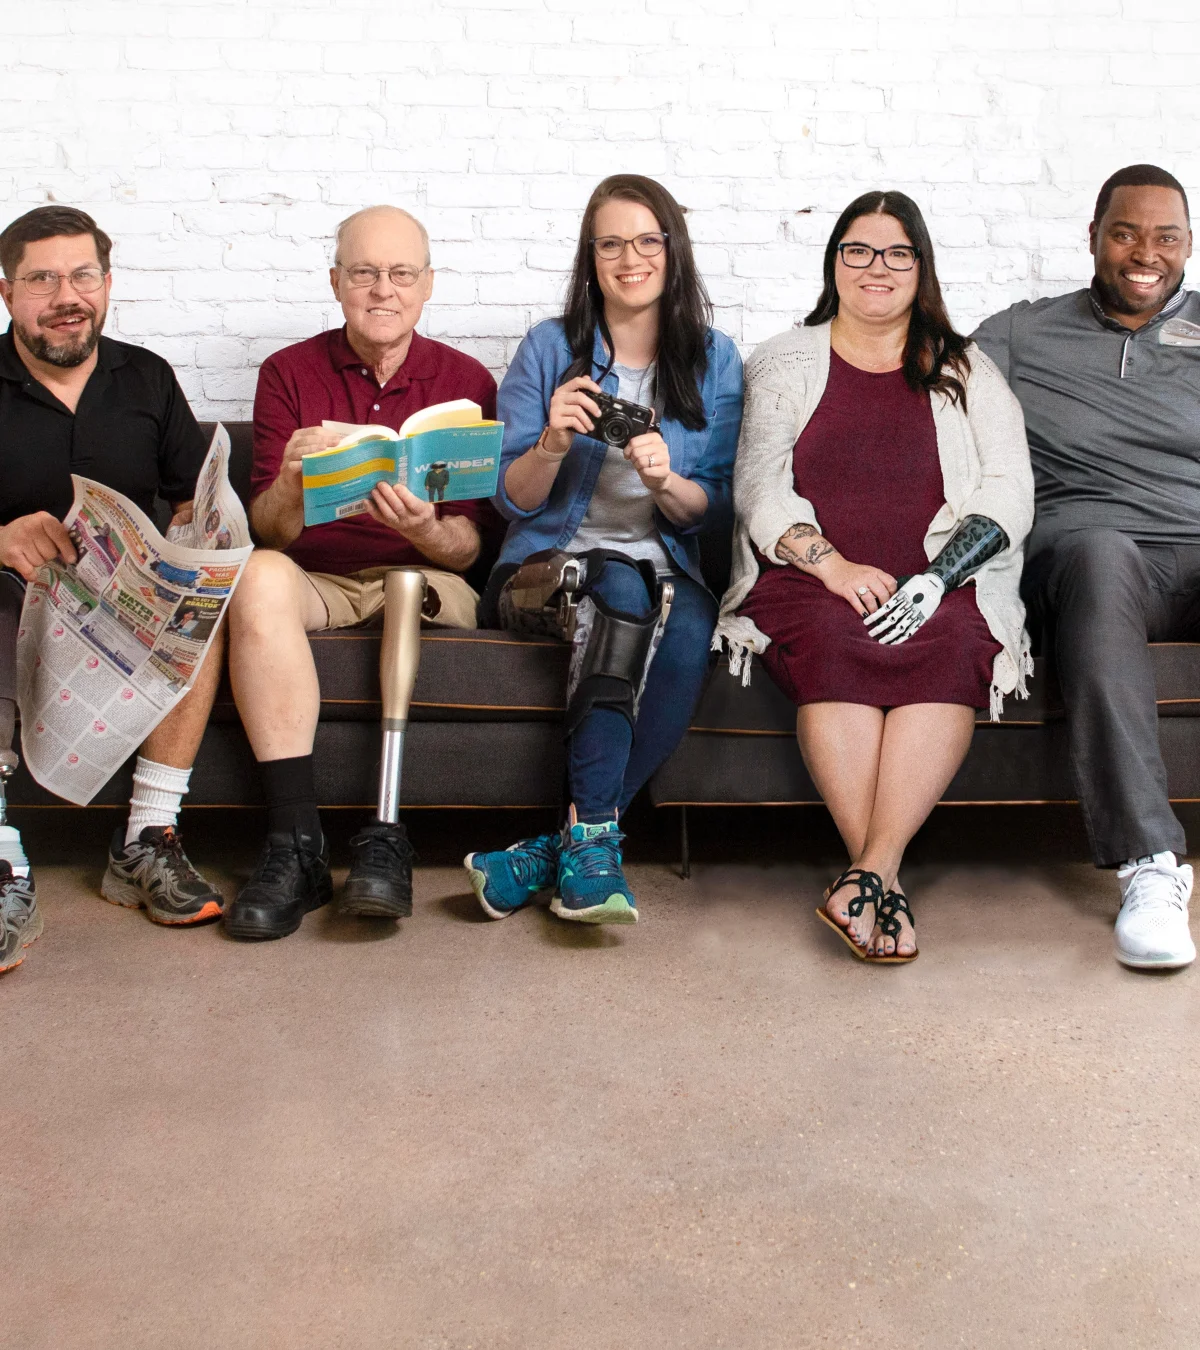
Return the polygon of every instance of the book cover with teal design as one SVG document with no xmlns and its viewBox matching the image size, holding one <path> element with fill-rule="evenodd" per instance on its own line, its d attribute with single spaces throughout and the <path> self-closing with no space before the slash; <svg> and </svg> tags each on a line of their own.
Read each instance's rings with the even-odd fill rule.
<svg viewBox="0 0 1200 1350">
<path fill-rule="evenodd" d="M 334 429 L 348 431 L 340 445 L 302 458 L 302 476 L 305 526 L 321 524 L 365 513 L 371 492 L 379 482 L 402 484 L 420 500 L 438 503 L 491 497 L 496 493 L 504 424 L 483 419 L 478 405 L 462 400 L 425 409 L 408 419 L 398 433 L 383 427 L 346 427 L 329 423 Z"/>
</svg>

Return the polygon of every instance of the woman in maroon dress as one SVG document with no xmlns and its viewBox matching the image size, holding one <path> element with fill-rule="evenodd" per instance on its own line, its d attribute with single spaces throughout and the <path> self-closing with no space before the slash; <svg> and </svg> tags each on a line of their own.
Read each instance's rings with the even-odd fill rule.
<svg viewBox="0 0 1200 1350">
<path fill-rule="evenodd" d="M 746 369 L 746 411 L 734 480 L 739 520 L 733 579 L 719 626 L 739 662 L 758 650 L 770 676 L 798 707 L 797 733 L 802 756 L 846 843 L 853 866 L 832 884 L 818 913 L 864 959 L 897 962 L 918 954 L 912 914 L 896 879 L 905 847 L 951 781 L 969 748 L 977 709 L 997 709 L 1004 694 L 1022 690 L 1029 652 L 1018 591 L 1022 543 L 1032 521 L 1032 480 L 1020 409 L 996 367 L 950 327 L 936 278 L 928 232 L 916 204 L 900 193 L 870 193 L 850 205 L 839 220 L 826 250 L 825 289 L 805 327 L 771 340 L 755 353 Z"/>
</svg>

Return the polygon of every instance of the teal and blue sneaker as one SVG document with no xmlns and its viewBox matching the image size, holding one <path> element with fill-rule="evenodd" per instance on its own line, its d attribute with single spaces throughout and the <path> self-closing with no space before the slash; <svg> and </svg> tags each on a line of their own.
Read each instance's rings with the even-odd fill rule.
<svg viewBox="0 0 1200 1350">
<path fill-rule="evenodd" d="M 471 886 L 485 913 L 493 919 L 501 919 L 528 903 L 539 892 L 555 885 L 558 873 L 561 836 L 557 833 L 520 841 L 504 851 L 468 854 L 462 862 L 470 877 Z"/>
<path fill-rule="evenodd" d="M 571 821 L 564 830 L 557 877 L 558 884 L 551 905 L 552 912 L 561 918 L 591 923 L 636 923 L 638 918 L 636 902 L 623 875 L 620 842 L 624 837 L 615 819 L 598 824 L 586 824 L 575 821 L 573 809 Z"/>
</svg>

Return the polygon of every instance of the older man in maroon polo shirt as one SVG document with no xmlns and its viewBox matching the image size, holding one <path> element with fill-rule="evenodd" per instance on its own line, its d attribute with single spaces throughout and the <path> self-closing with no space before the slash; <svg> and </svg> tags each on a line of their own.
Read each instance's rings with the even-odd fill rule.
<svg viewBox="0 0 1200 1350">
<path fill-rule="evenodd" d="M 486 418 L 495 417 L 496 382 L 479 362 L 414 332 L 433 286 L 428 237 L 420 221 L 396 207 L 371 207 L 339 225 L 331 284 L 344 312 L 345 326 L 285 348 L 263 363 L 255 401 L 251 522 L 265 547 L 255 552 L 231 606 L 229 666 L 235 699 L 261 774 L 268 815 L 268 835 L 257 869 L 224 916 L 230 935 L 243 938 L 277 938 L 295 930 L 306 913 L 331 899 L 329 860 L 316 803 L 311 750 L 319 712 L 319 687 L 307 633 L 364 622 L 383 607 L 384 574 L 395 567 L 420 567 L 428 580 L 424 614 L 431 623 L 473 628 L 477 596 L 461 576 L 479 556 L 484 502 L 423 502 L 401 485 L 378 484 L 370 499 L 369 514 L 305 528 L 301 481 L 301 457 L 336 444 L 340 435 L 322 428 L 323 420 L 399 427 L 411 413 L 433 404 L 467 397 L 480 405 Z M 403 826 L 373 820 L 352 840 L 352 867 L 340 905 L 344 912 L 411 914 L 411 849 Z M 359 909 L 354 896 L 370 893 L 370 907 Z"/>
</svg>

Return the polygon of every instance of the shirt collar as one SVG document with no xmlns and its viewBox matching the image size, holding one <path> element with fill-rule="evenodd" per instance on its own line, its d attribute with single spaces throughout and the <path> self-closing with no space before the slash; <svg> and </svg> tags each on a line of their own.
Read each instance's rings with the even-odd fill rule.
<svg viewBox="0 0 1200 1350">
<path fill-rule="evenodd" d="M 1086 293 L 1094 316 L 1103 326 L 1110 330 L 1127 334 L 1138 330 L 1132 330 L 1106 314 L 1099 300 L 1096 282 L 1094 278 Z M 1168 319 L 1186 300 L 1189 293 L 1181 282 L 1178 288 L 1166 302 L 1160 311 L 1143 327 L 1148 328 Z"/>
<path fill-rule="evenodd" d="M 21 359 L 16 349 L 11 321 L 9 327 L 0 338 L 0 378 L 12 380 L 24 384 L 28 381 L 39 383 Z M 129 358 L 123 344 L 101 335 L 98 345 L 97 364 L 96 371 L 106 373 L 126 363 Z"/>
<path fill-rule="evenodd" d="M 403 363 L 388 382 L 388 387 L 401 378 L 406 382 L 432 379 L 438 374 L 433 342 L 414 331 L 408 352 Z M 335 369 L 342 370 L 353 367 L 364 368 L 362 358 L 354 351 L 347 338 L 345 325 L 329 333 L 329 356 Z M 372 373 L 367 367 L 368 377 Z"/>
</svg>

